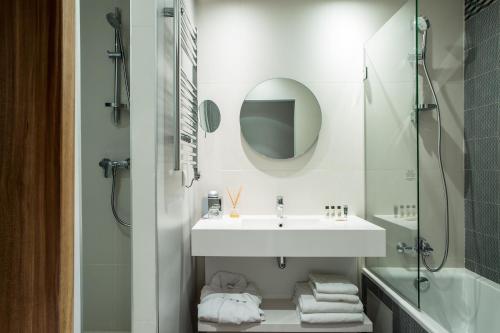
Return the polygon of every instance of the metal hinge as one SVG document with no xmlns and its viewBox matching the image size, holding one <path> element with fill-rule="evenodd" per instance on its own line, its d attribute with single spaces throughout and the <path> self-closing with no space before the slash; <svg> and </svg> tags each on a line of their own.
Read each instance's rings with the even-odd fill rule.
<svg viewBox="0 0 500 333">
<path fill-rule="evenodd" d="M 367 80 L 368 78 L 368 70 L 367 66 L 364 66 L 363 71 L 363 81 Z"/>
<path fill-rule="evenodd" d="M 175 13 L 175 11 L 173 7 L 167 7 L 163 8 L 163 16 L 166 17 L 174 17 Z"/>
</svg>

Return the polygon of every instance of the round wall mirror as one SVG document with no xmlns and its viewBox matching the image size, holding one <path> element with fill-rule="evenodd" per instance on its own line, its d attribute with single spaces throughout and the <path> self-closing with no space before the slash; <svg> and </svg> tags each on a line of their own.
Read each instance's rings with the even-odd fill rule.
<svg viewBox="0 0 500 333">
<path fill-rule="evenodd" d="M 201 128 L 207 133 L 211 133 L 218 129 L 221 119 L 220 111 L 216 103 L 211 100 L 205 100 L 200 104 L 199 109 L 199 119 Z"/>
<path fill-rule="evenodd" d="M 306 86 L 292 79 L 278 78 L 268 80 L 259 84 L 250 91 L 246 97 L 240 112 L 240 125 L 243 137 L 250 147 L 259 153 L 274 159 L 288 159 L 302 155 L 314 145 L 318 137 L 322 121 L 321 109 L 315 96 Z"/>
</svg>

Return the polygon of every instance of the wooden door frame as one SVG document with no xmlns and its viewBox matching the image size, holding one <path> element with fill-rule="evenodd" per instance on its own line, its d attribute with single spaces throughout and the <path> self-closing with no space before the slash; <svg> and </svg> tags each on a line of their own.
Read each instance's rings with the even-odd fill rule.
<svg viewBox="0 0 500 333">
<path fill-rule="evenodd" d="M 58 312 L 60 316 L 59 327 L 59 332 L 73 332 L 74 287 L 74 250 L 75 206 L 75 125 L 75 41 L 75 0 L 62 0 L 62 6 L 62 123 L 62 137 L 61 156 L 62 160 L 61 179 L 61 219 L 60 247 L 61 251 L 60 260 L 60 286 L 58 303 L 59 307 Z"/>
<path fill-rule="evenodd" d="M 75 109 L 75 0 L 17 0 L 4 2 L 0 14 L 0 132 L 0 205 L 0 331 L 8 333 L 68 333 L 73 331 L 74 257 L 74 239 Z"/>
</svg>

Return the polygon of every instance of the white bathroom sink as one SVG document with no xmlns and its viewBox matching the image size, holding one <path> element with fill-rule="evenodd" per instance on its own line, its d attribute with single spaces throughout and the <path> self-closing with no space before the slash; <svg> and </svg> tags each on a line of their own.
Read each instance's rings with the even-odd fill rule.
<svg viewBox="0 0 500 333">
<path fill-rule="evenodd" d="M 345 221 L 338 221 L 320 216 L 298 215 L 288 216 L 282 219 L 269 215 L 248 215 L 235 219 L 225 216 L 219 219 L 202 219 L 196 223 L 192 230 L 192 256 L 263 257 L 285 256 L 296 257 L 375 257 L 385 256 L 385 229 L 355 216 L 349 216 Z"/>
</svg>

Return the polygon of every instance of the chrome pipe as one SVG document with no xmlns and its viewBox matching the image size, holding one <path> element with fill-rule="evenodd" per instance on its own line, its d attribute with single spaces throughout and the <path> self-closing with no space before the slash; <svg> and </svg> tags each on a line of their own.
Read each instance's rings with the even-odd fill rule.
<svg viewBox="0 0 500 333">
<path fill-rule="evenodd" d="M 119 83 L 119 58 L 113 55 L 114 67 L 114 99 L 112 107 L 113 111 L 113 120 L 115 124 L 118 124 L 120 119 L 120 106 Z M 115 42 L 114 41 L 115 54 L 120 53 L 119 42 L 119 33 L 117 28 L 114 31 L 115 38 L 114 36 Z"/>
</svg>

